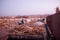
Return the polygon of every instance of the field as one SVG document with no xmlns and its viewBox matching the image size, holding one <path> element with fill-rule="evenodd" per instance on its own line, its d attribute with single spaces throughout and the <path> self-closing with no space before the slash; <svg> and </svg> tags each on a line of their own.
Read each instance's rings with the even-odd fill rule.
<svg viewBox="0 0 60 40">
<path fill-rule="evenodd" d="M 33 18 L 29 17 L 28 19 L 28 17 L 22 18 L 24 17 L 20 18 L 10 17 L 11 18 L 4 17 L 6 18 L 0 18 L 0 28 L 3 28 L 1 29 L 5 31 L 7 35 L 12 35 L 10 36 L 15 35 L 29 35 L 36 36 L 34 35 L 38 36 L 36 35 L 40 36 L 38 35 L 45 36 L 46 32 L 44 25 L 37 25 L 33 24 L 36 23 L 39 18 Z M 24 24 L 23 22 L 20 26 L 18 22 L 20 22 L 22 19 L 24 22 Z M 45 22 L 44 21 L 44 23 L 45 23 Z M 2 37 L 2 36 L 1 35 L 1 37 Z"/>
</svg>

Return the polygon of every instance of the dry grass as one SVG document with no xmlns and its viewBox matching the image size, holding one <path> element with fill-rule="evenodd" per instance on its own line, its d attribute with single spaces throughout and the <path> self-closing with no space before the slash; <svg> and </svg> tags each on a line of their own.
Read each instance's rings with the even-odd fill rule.
<svg viewBox="0 0 60 40">
<path fill-rule="evenodd" d="M 46 32 L 44 27 L 36 25 L 35 26 L 32 24 L 36 22 L 36 20 L 30 20 L 32 21 L 28 23 L 27 21 L 26 23 L 22 25 L 18 25 L 18 20 L 13 20 L 3 19 L 1 20 L 0 21 L 0 27 L 5 28 L 3 29 L 7 29 L 10 34 L 17 34 L 21 35 L 22 34 L 33 35 L 40 34 L 44 34 Z"/>
</svg>

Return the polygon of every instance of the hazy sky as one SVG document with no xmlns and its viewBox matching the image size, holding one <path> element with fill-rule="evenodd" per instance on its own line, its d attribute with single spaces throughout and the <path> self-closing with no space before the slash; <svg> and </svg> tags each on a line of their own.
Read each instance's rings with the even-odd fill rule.
<svg viewBox="0 0 60 40">
<path fill-rule="evenodd" d="M 8 15 L 12 16 L 16 15 L 14 16 L 19 15 L 32 15 L 35 14 L 33 15 L 40 14 L 53 14 L 55 12 L 55 8 L 60 5 L 60 0 L 0 0 L 0 16 L 10 16 Z"/>
</svg>

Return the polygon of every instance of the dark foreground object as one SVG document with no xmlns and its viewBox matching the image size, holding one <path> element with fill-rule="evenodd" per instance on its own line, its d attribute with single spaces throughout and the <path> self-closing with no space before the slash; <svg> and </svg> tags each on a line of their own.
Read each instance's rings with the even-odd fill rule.
<svg viewBox="0 0 60 40">
<path fill-rule="evenodd" d="M 47 20 L 48 27 L 49 27 L 56 40 L 60 40 L 60 11 L 56 13 L 56 14 L 48 16 L 46 20 Z"/>
<path fill-rule="evenodd" d="M 20 36 L 9 36 L 7 40 L 44 40 L 44 38 L 39 36 L 35 36 L 27 35 L 24 35 Z"/>
</svg>

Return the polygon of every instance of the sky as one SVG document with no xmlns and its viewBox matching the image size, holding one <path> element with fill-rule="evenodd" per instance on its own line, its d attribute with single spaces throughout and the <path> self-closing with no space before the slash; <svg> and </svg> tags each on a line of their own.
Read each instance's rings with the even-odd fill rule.
<svg viewBox="0 0 60 40">
<path fill-rule="evenodd" d="M 54 14 L 55 13 L 55 9 L 58 5 L 60 8 L 60 0 L 0 0 L 0 16 L 11 16 L 24 15 L 37 15 L 50 14 Z"/>
</svg>

